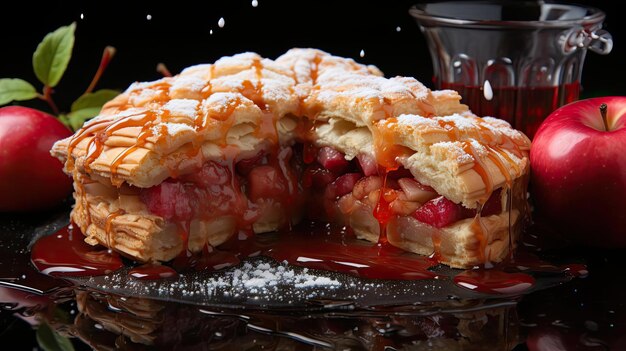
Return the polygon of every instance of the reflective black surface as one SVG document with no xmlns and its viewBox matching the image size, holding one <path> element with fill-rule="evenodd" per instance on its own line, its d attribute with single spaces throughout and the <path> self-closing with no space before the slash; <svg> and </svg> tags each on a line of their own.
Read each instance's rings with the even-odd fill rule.
<svg viewBox="0 0 626 351">
<path fill-rule="evenodd" d="M 407 286 L 392 282 L 363 280 L 351 277 L 333 276 L 344 284 L 338 293 L 283 286 L 271 291 L 262 302 L 254 298 L 261 294 L 243 285 L 234 290 L 249 297 L 224 295 L 224 290 L 205 290 L 189 295 L 189 291 L 200 285 L 207 286 L 217 276 L 194 276 L 188 281 L 160 282 L 158 288 L 150 284 L 137 287 L 129 277 L 119 273 L 112 276 L 66 281 L 41 275 L 29 263 L 28 243 L 39 235 L 46 235 L 67 222 L 67 206 L 56 211 L 34 215 L 3 215 L 0 221 L 0 232 L 2 256 L 0 298 L 3 308 L 0 319 L 0 339 L 8 341 L 19 340 L 18 349 L 30 350 L 37 345 L 34 328 L 45 323 L 59 335 L 69 338 L 77 348 L 109 349 L 113 347 L 129 349 L 270 349 L 285 350 L 333 349 L 520 350 L 619 350 L 626 346 L 626 306 L 624 302 L 626 282 L 619 267 L 621 252 L 598 252 L 574 248 L 544 251 L 543 256 L 556 260 L 585 260 L 590 272 L 589 276 L 562 283 L 551 283 L 523 296 L 481 296 L 458 289 L 454 295 L 442 282 L 421 282 L 412 296 Z M 168 301 L 168 294 L 160 294 L 165 285 L 177 293 L 171 295 L 175 301 Z M 546 229 L 533 228 L 535 234 Z"/>
</svg>

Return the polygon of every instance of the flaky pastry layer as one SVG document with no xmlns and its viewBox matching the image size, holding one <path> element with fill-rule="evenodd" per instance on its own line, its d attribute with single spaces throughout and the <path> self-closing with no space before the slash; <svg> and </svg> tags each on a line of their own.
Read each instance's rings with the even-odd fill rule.
<svg viewBox="0 0 626 351">
<path fill-rule="evenodd" d="M 365 154 L 389 169 L 402 165 L 422 184 L 432 187 L 437 193 L 468 208 L 475 208 L 496 189 L 523 182 L 528 172 L 529 139 L 502 120 L 475 117 L 461 102 L 458 93 L 450 90 L 432 91 L 412 77 L 385 78 L 376 67 L 364 65 L 314 49 L 292 49 L 275 60 L 270 60 L 253 53 L 246 53 L 220 59 L 214 63 L 189 67 L 178 75 L 151 82 L 133 84 L 126 91 L 104 106 L 99 116 L 89 121 L 71 137 L 55 143 L 51 152 L 65 163 L 65 170 L 74 177 L 76 205 L 71 217 L 81 228 L 90 244 L 103 244 L 142 261 L 171 259 L 184 248 L 178 231 L 189 231 L 189 249 L 198 252 L 205 244 L 218 245 L 234 233 L 233 219 L 225 215 L 210 221 L 192 220 L 189 228 L 182 228 L 149 212 L 136 194 L 131 196 L 115 189 L 153 187 L 168 179 L 195 172 L 209 161 L 234 163 L 257 155 L 260 150 L 271 150 L 278 145 L 288 147 L 297 142 L 309 142 L 317 147 L 330 146 L 352 159 Z M 469 254 L 469 243 L 453 253 L 447 264 L 460 266 L 474 263 L 476 258 L 485 258 L 484 254 Z M 457 235 L 448 235 L 454 242 L 465 243 L 476 229 L 460 223 Z M 276 230 L 278 220 L 259 219 L 253 225 L 255 233 Z M 495 224 L 486 226 L 490 235 L 499 238 L 502 228 L 501 221 L 494 219 Z M 397 245 L 414 252 L 426 253 L 426 248 L 399 241 Z M 506 244 L 493 249 L 496 260 L 509 252 Z M 101 192 L 110 194 L 103 197 L 94 194 L 92 189 L 100 187 Z M 524 217 L 524 213 L 510 213 L 515 219 Z"/>
</svg>

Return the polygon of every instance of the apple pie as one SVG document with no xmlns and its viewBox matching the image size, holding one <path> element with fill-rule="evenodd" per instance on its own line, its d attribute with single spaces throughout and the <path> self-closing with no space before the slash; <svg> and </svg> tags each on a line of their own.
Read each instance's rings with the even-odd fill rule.
<svg viewBox="0 0 626 351">
<path fill-rule="evenodd" d="M 305 219 L 321 220 L 348 226 L 360 238 L 374 242 L 381 241 L 418 254 L 435 256 L 440 262 L 457 268 L 502 260 L 512 249 L 528 211 L 526 196 L 530 140 L 501 119 L 476 116 L 461 103 L 459 93 L 450 90 L 432 91 L 412 77 L 385 78 L 377 68 L 313 49 L 293 49 L 273 61 L 250 52 L 222 58 L 213 63 L 189 67 L 176 76 L 132 85 L 123 93 L 105 105 L 99 115 L 88 122 L 72 136 L 56 143 L 51 152 L 65 163 L 65 171 L 73 177 L 76 203 L 70 215 L 85 235 L 88 244 L 100 244 L 140 261 L 168 261 L 187 249 L 195 253 L 207 245 L 217 246 L 239 233 L 264 233 L 285 229 Z"/>
</svg>

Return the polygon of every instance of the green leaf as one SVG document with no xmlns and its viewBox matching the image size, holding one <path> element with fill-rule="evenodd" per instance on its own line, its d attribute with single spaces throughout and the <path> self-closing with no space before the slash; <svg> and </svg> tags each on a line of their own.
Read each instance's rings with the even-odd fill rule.
<svg viewBox="0 0 626 351">
<path fill-rule="evenodd" d="M 29 83 L 21 79 L 13 78 L 5 78 L 0 80 L 0 105 L 6 104 L 12 101 L 20 101 L 29 100 L 35 98 L 38 94 L 34 87 Z"/>
<path fill-rule="evenodd" d="M 74 347 L 69 338 L 60 335 L 53 330 L 46 324 L 41 324 L 38 328 L 36 334 L 36 338 L 39 345 L 44 351 L 74 351 Z"/>
<path fill-rule="evenodd" d="M 61 123 L 62 123 L 69 128 L 72 128 L 69 120 L 66 114 L 60 113 L 57 117 Z"/>
<path fill-rule="evenodd" d="M 33 68 L 38 79 L 44 84 L 53 87 L 57 85 L 62 77 L 67 67 L 71 57 L 75 39 L 74 35 L 76 24 L 72 23 L 71 25 L 61 27 L 55 31 L 46 35 L 42 42 L 38 46 L 33 56 Z"/>
<path fill-rule="evenodd" d="M 88 93 L 81 96 L 73 103 L 71 107 L 71 111 L 77 111 L 82 109 L 93 108 L 101 108 L 105 103 L 119 95 L 119 91 L 107 89 L 103 89 L 97 91 L 93 93 Z"/>
<path fill-rule="evenodd" d="M 106 89 L 102 89 L 92 93 L 88 93 L 81 96 L 72 104 L 70 113 L 63 117 L 67 122 L 67 124 L 74 130 L 76 130 L 82 126 L 85 121 L 98 115 L 101 109 L 104 104 L 118 95 L 118 91 Z"/>
<path fill-rule="evenodd" d="M 87 108 L 73 111 L 67 114 L 65 118 L 69 121 L 69 126 L 74 130 L 77 130 L 83 125 L 85 121 L 94 117 L 98 115 L 101 109 L 100 107 L 93 107 L 91 108 Z"/>
</svg>

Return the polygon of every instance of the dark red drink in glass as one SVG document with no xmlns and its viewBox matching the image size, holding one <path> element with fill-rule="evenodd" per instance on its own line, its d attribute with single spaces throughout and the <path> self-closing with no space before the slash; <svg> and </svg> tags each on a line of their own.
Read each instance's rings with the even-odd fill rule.
<svg viewBox="0 0 626 351">
<path fill-rule="evenodd" d="M 503 119 L 532 138 L 541 122 L 558 107 L 578 99 L 580 91 L 580 79 L 587 49 L 602 54 L 608 54 L 612 48 L 612 40 L 610 34 L 602 29 L 605 13 L 596 8 L 564 3 L 536 1 L 437 1 L 420 3 L 411 8 L 410 13 L 415 18 L 426 38 L 433 63 L 435 89 L 453 89 L 459 91 L 465 104 L 477 115 L 497 117 Z"/>
</svg>

